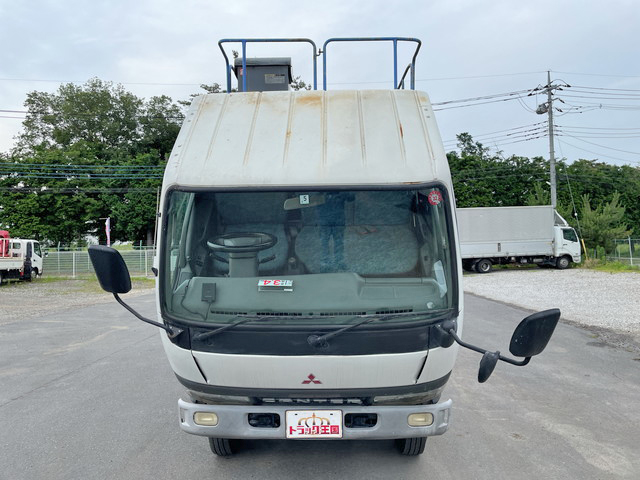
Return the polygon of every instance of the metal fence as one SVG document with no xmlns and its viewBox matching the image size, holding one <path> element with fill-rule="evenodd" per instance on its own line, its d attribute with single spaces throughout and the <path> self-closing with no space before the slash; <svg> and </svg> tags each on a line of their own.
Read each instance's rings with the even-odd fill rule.
<svg viewBox="0 0 640 480">
<path fill-rule="evenodd" d="M 67 250 L 49 249 L 47 255 L 43 261 L 43 269 L 45 275 L 60 275 L 76 277 L 80 275 L 95 274 L 87 250 Z M 132 250 L 122 250 L 120 252 L 132 276 L 145 276 L 149 277 L 153 275 L 151 269 L 155 252 L 155 247 L 143 247 L 143 248 Z"/>
<path fill-rule="evenodd" d="M 640 265 L 640 238 L 633 238 L 629 237 L 625 239 L 616 239 L 614 251 L 612 253 L 608 258 L 612 260 L 633 265 Z"/>
</svg>

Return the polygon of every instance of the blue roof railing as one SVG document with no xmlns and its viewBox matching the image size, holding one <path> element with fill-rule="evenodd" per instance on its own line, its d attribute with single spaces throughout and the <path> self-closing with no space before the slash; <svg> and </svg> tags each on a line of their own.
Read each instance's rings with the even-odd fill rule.
<svg viewBox="0 0 640 480">
<path fill-rule="evenodd" d="M 393 42 L 393 59 L 394 81 L 394 89 L 404 88 L 404 79 L 409 71 L 411 72 L 410 81 L 410 89 L 415 89 L 415 64 L 416 58 L 421 46 L 421 41 L 415 38 L 399 37 L 348 37 L 344 38 L 331 38 L 325 41 L 322 49 L 323 59 L 323 90 L 327 90 L 327 47 L 329 43 L 336 42 Z M 416 47 L 410 63 L 403 74 L 401 82 L 398 82 L 398 42 L 411 42 L 416 43 Z"/>
<path fill-rule="evenodd" d="M 421 42 L 418 38 L 398 37 L 345 37 L 343 38 L 331 38 L 325 41 L 321 50 L 317 49 L 316 45 L 312 40 L 305 38 L 261 38 L 251 39 L 247 38 L 223 39 L 218 41 L 218 45 L 224 57 L 226 64 L 227 93 L 231 92 L 231 77 L 232 67 L 227 54 L 223 46 L 224 43 L 240 43 L 242 47 L 242 64 L 243 72 L 246 72 L 246 61 L 247 43 L 268 43 L 299 42 L 309 43 L 312 47 L 313 83 L 313 89 L 317 91 L 317 56 L 323 55 L 323 90 L 327 90 L 327 47 L 329 43 L 346 42 L 393 42 L 393 68 L 394 74 L 393 89 L 405 89 L 405 77 L 410 74 L 410 89 L 415 90 L 415 64 L 418 53 L 421 47 Z M 416 43 L 416 47 L 409 64 L 405 69 L 399 81 L 398 78 L 398 44 L 402 42 Z M 243 75 L 242 86 L 238 85 L 240 91 L 247 91 L 247 75 Z"/>
<path fill-rule="evenodd" d="M 227 93 L 231 92 L 231 75 L 232 67 L 222 44 L 225 43 L 241 43 L 242 47 L 242 64 L 243 72 L 246 72 L 246 57 L 247 43 L 282 43 L 284 42 L 299 43 L 303 42 L 311 45 L 313 49 L 312 55 L 313 71 L 313 87 L 315 91 L 317 88 L 317 49 L 316 45 L 312 40 L 305 38 L 259 38 L 257 39 L 223 39 L 218 41 L 218 45 L 225 59 L 226 65 L 227 87 Z M 243 75 L 242 90 L 243 92 L 247 91 L 247 87 L 246 83 L 247 79 L 247 75 Z"/>
</svg>

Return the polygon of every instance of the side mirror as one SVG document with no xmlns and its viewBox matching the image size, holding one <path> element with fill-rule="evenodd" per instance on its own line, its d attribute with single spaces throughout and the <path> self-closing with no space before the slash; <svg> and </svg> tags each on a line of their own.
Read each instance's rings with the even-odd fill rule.
<svg viewBox="0 0 640 480">
<path fill-rule="evenodd" d="M 165 330 L 170 338 L 174 338 L 184 330 L 178 328 L 169 326 L 149 319 L 144 317 L 120 299 L 118 294 L 123 293 L 128 293 L 131 289 L 131 281 L 128 269 L 124 260 L 118 251 L 110 247 L 93 245 L 89 247 L 88 252 L 99 282 L 101 286 L 104 290 L 113 294 L 115 299 L 126 309 L 140 320 Z"/>
<path fill-rule="evenodd" d="M 540 354 L 546 347 L 555 329 L 560 317 L 560 309 L 551 309 L 544 311 L 535 313 L 522 320 L 515 330 L 512 336 L 509 349 L 512 355 L 519 357 L 531 357 Z"/>
<path fill-rule="evenodd" d="M 131 282 L 128 269 L 122 257 L 118 251 L 110 247 L 95 245 L 89 247 L 88 252 L 99 282 L 101 286 L 105 291 L 116 294 L 129 292 L 131 289 Z"/>
<path fill-rule="evenodd" d="M 524 357 L 524 360 L 515 360 L 501 355 L 499 351 L 491 352 L 471 344 L 462 341 L 456 332 L 457 328 L 454 321 L 448 320 L 437 326 L 434 333 L 438 345 L 443 348 L 449 348 L 454 341 L 461 346 L 479 353 L 483 354 L 478 371 L 478 381 L 483 384 L 490 376 L 499 360 L 518 366 L 526 366 L 532 357 L 541 353 L 547 345 L 559 320 L 561 313 L 559 309 L 551 309 L 530 315 L 521 321 L 514 331 L 510 344 L 510 353 L 517 357 Z"/>
</svg>

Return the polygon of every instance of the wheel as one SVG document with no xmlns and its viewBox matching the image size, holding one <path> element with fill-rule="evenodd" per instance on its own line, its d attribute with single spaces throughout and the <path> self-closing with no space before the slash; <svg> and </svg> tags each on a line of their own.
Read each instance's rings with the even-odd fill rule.
<svg viewBox="0 0 640 480">
<path fill-rule="evenodd" d="M 569 257 L 568 256 L 564 256 L 559 258 L 556 260 L 556 268 L 559 269 L 565 269 L 569 267 L 571 261 Z"/>
<path fill-rule="evenodd" d="M 230 439 L 222 438 L 213 438 L 211 437 L 208 439 L 211 450 L 215 455 L 223 457 L 229 457 L 235 453 L 232 447 L 232 443 Z"/>
<path fill-rule="evenodd" d="M 402 455 L 411 456 L 421 455 L 424 451 L 427 439 L 427 437 L 416 437 L 412 438 L 401 439 L 397 440 L 397 446 L 399 450 Z"/>
<path fill-rule="evenodd" d="M 476 272 L 481 273 L 489 273 L 492 269 L 492 262 L 488 259 L 481 259 L 476 263 L 475 268 Z"/>
<path fill-rule="evenodd" d="M 32 280 L 38 279 L 39 273 L 37 268 L 33 268 L 32 273 Z"/>
<path fill-rule="evenodd" d="M 473 270 L 473 265 L 471 261 L 469 260 L 463 260 L 462 262 L 462 266 L 465 271 L 472 272 Z"/>
</svg>

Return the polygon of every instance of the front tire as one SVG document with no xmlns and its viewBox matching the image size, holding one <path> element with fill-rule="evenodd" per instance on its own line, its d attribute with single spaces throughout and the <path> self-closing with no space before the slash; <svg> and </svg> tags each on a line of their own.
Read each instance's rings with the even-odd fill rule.
<svg viewBox="0 0 640 480">
<path fill-rule="evenodd" d="M 215 438 L 211 437 L 208 439 L 211 451 L 216 455 L 222 457 L 227 457 L 232 456 L 235 452 L 235 450 L 230 439 L 222 438 Z"/>
<path fill-rule="evenodd" d="M 462 266 L 465 271 L 472 272 L 474 271 L 472 261 L 468 260 L 463 260 L 462 262 Z"/>
<path fill-rule="evenodd" d="M 562 270 L 566 269 L 570 266 L 571 260 L 568 256 L 564 256 L 559 258 L 556 260 L 556 268 Z"/>
<path fill-rule="evenodd" d="M 407 456 L 415 456 L 419 455 L 423 453 L 426 445 L 427 437 L 417 437 L 411 438 L 401 439 L 397 440 L 397 446 L 401 454 Z"/>
</svg>

